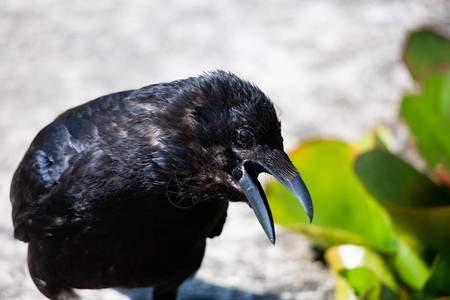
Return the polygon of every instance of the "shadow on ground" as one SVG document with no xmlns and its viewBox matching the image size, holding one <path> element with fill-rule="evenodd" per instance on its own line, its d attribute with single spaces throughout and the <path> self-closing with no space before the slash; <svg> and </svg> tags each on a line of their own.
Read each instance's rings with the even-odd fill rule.
<svg viewBox="0 0 450 300">
<path fill-rule="evenodd" d="M 246 291 L 218 286 L 213 284 L 207 283 L 198 279 L 192 279 L 185 282 L 181 287 L 179 291 L 178 298 L 180 300 L 229 300 L 233 299 L 240 300 L 282 300 L 277 296 L 267 294 L 259 295 Z M 142 289 L 133 289 L 129 290 L 123 289 L 114 289 L 117 291 L 127 296 L 132 300 L 152 300 L 152 288 L 144 288 Z"/>
</svg>

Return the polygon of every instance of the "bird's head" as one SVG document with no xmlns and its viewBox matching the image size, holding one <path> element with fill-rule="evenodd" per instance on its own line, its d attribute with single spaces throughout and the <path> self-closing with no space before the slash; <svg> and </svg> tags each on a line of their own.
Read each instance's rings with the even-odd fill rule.
<svg viewBox="0 0 450 300">
<path fill-rule="evenodd" d="M 197 107 L 195 114 L 198 124 L 196 128 L 204 146 L 211 149 L 219 148 L 223 151 L 216 151 L 225 157 L 217 157 L 221 162 L 224 172 L 228 174 L 228 179 L 237 190 L 245 196 L 245 200 L 250 204 L 269 239 L 274 243 L 275 235 L 271 211 L 263 189 L 257 178 L 261 172 L 269 173 L 287 188 L 299 201 L 306 213 L 310 222 L 313 216 L 313 207 L 309 192 L 298 172 L 283 149 L 283 141 L 280 124 L 274 107 L 272 103 L 259 88 L 229 73 L 219 71 L 201 77 L 200 85 L 207 100 L 206 105 Z"/>
<path fill-rule="evenodd" d="M 192 154 L 189 159 L 196 169 L 190 172 L 196 174 L 195 181 L 184 186 L 202 186 L 202 194 L 212 194 L 230 201 L 245 201 L 251 206 L 269 239 L 275 241 L 274 225 L 270 208 L 262 187 L 257 178 L 261 172 L 269 173 L 285 186 L 299 201 L 311 222 L 313 215 L 313 208 L 310 195 L 298 172 L 283 149 L 283 141 L 280 124 L 273 104 L 260 89 L 230 73 L 217 71 L 198 77 L 176 82 L 179 89 L 177 100 L 171 101 L 175 105 L 160 121 L 165 121 L 170 117 L 177 128 L 177 138 L 169 135 L 170 143 L 165 141 L 165 145 L 172 144 L 175 139 L 182 141 L 178 144 L 188 145 L 183 152 Z"/>
</svg>

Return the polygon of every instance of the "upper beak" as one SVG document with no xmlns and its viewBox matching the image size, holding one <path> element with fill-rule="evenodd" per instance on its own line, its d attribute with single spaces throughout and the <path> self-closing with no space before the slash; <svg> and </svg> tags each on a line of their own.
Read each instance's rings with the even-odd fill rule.
<svg viewBox="0 0 450 300">
<path fill-rule="evenodd" d="M 245 161 L 242 168 L 242 175 L 239 180 L 239 184 L 245 193 L 246 197 L 254 211 L 257 218 L 271 242 L 275 244 L 275 234 L 272 214 L 268 202 L 261 185 L 257 179 L 258 174 L 262 171 L 269 173 L 273 176 L 289 190 L 299 201 L 307 215 L 310 223 L 313 217 L 313 207 L 310 195 L 307 188 L 296 169 L 285 152 L 281 150 L 270 150 L 256 155 L 253 159 Z"/>
</svg>

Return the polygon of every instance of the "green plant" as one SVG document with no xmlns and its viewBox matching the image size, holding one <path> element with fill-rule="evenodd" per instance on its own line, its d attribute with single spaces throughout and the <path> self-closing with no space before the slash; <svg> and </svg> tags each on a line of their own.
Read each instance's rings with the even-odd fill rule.
<svg viewBox="0 0 450 300">
<path fill-rule="evenodd" d="M 315 213 L 313 224 L 308 225 L 295 199 L 278 184 L 274 182 L 267 184 L 266 191 L 272 208 L 275 221 L 307 236 L 318 246 L 326 250 L 325 259 L 336 275 L 336 299 L 432 299 L 443 296 L 450 296 L 450 70 L 450 42 L 432 32 L 422 30 L 411 34 L 406 42 L 404 54 L 405 63 L 422 91 L 420 95 L 405 95 L 401 105 L 400 116 L 409 128 L 414 142 L 426 165 L 426 170 L 419 171 L 396 155 L 390 152 L 384 140 L 388 133 L 383 128 L 372 131 L 357 145 L 350 145 L 341 141 L 319 140 L 307 142 L 299 146 L 290 156 L 293 162 L 301 171 L 313 198 Z"/>
</svg>

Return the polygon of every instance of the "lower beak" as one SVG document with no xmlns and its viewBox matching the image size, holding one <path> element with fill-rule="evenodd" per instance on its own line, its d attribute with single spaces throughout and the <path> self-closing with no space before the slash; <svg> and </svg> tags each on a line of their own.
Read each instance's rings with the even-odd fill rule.
<svg viewBox="0 0 450 300">
<path fill-rule="evenodd" d="M 272 150 L 259 155 L 252 160 L 244 162 L 242 170 L 242 175 L 239 180 L 239 184 L 243 191 L 263 229 L 271 242 L 275 244 L 275 234 L 272 214 L 266 197 L 262 187 L 257 178 L 258 175 L 261 171 L 269 173 L 273 176 L 289 190 L 299 201 L 307 215 L 310 223 L 313 217 L 313 207 L 310 195 L 307 188 L 296 169 L 290 161 L 288 156 L 282 150 Z"/>
</svg>

